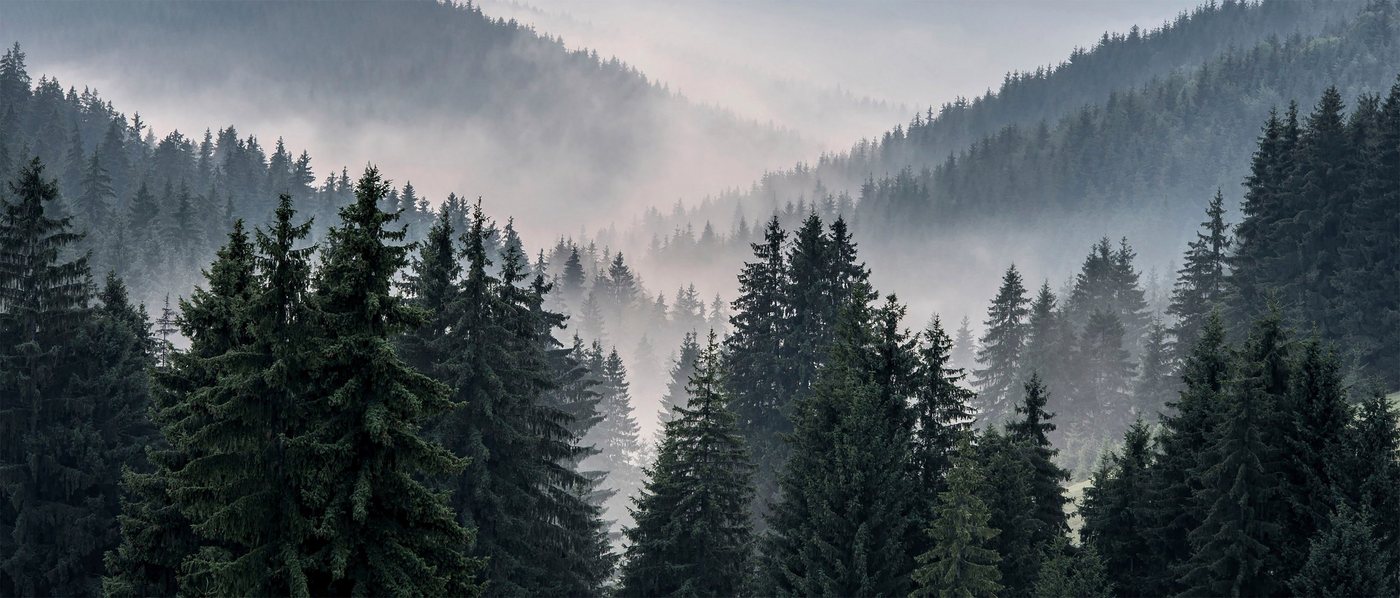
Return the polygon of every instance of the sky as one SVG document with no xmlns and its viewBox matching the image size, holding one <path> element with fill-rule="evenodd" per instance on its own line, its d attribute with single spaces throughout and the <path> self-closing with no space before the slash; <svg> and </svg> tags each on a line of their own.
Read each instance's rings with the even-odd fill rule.
<svg viewBox="0 0 1400 598">
<path fill-rule="evenodd" d="M 910 118 L 915 110 L 996 89 L 1005 73 L 1059 63 L 1076 47 L 1091 47 L 1105 31 L 1124 32 L 1134 25 L 1152 29 L 1199 4 L 1193 0 L 1073 0 L 1059 3 L 1040 0 L 964 0 L 851 2 L 831 0 L 690 0 L 685 2 L 644 0 L 479 0 L 479 4 L 488 15 L 516 19 L 550 35 L 561 36 L 569 47 L 595 49 L 603 56 L 616 56 L 695 100 L 728 108 L 739 115 L 789 128 L 829 150 L 844 150 L 861 137 L 872 137 Z"/>
</svg>

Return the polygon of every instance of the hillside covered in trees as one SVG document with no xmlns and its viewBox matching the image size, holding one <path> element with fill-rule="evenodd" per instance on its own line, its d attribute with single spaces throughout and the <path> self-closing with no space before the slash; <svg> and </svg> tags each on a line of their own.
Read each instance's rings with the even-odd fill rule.
<svg viewBox="0 0 1400 598">
<path fill-rule="evenodd" d="M 6 7 L 0 38 L 22 43 L 45 72 L 114 92 L 152 115 L 158 109 L 165 129 L 181 128 L 193 136 L 211 123 L 233 123 L 270 141 L 278 134 L 336 164 L 362 164 L 371 159 L 437 197 L 468 188 L 532 221 L 559 215 L 592 227 L 608 224 L 615 212 L 639 207 L 684 188 L 718 188 L 754 178 L 767 166 L 791 162 L 816 150 L 789 132 L 737 118 L 721 109 L 689 102 L 616 58 L 566 49 L 562 40 L 484 14 L 475 5 L 414 0 L 405 2 L 360 2 L 351 9 L 318 2 L 13 2 Z"/>
<path fill-rule="evenodd" d="M 1013 140 L 1019 125 L 996 121 L 996 94 L 965 106 L 1013 150 L 977 180 L 1011 184 L 1008 172 L 1041 168 L 1044 197 L 1064 192 L 1064 206 L 1022 207 L 1009 187 L 987 192 L 985 210 L 942 211 L 938 181 L 995 153 L 983 142 L 920 175 L 911 169 L 852 194 L 800 180 L 818 191 L 751 220 L 741 212 L 732 233 L 680 231 L 640 253 L 613 231 L 531 234 L 536 224 L 455 192 L 432 198 L 374 165 L 317 172 L 309 154 L 225 127 L 195 136 L 157 132 L 96 94 L 29 71 L 27 46 L 12 45 L 0 62 L 0 596 L 876 596 L 1393 596 L 1400 584 L 1400 228 L 1400 61 L 1393 60 L 1396 5 L 1379 0 L 1358 4 L 1211 4 L 1159 31 L 1113 36 L 1054 72 L 1012 78 L 1048 94 L 1075 75 L 1092 95 L 1096 59 L 1136 68 L 1112 106 L 1138 106 L 1110 130 L 1094 105 L 1068 117 L 1095 132 L 1073 141 L 1058 127 L 1040 143 Z M 1097 181 L 1143 176 L 1155 167 L 1182 170 L 1121 194 L 1135 201 L 1154 185 L 1206 186 L 1187 214 L 1110 203 Z M 326 10 L 323 6 L 157 5 L 155 27 L 181 30 L 184 17 Z M 1160 116 L 1151 152 L 1097 147 Z M 700 263 L 723 269 L 734 291 L 710 298 L 683 278 L 705 279 Z M 407 12 L 433 10 L 509 29 L 469 7 L 411 3 Z M 1252 50 L 1193 42 L 1248 29 Z M 932 287 L 965 296 L 966 315 L 916 290 Z M 1144 227 L 1188 229 L 1166 250 L 1167 234 L 1139 235 Z M 1093 225 L 1055 229 L 1054 209 Z M 913 148 L 916 126 L 880 143 Z M 880 196 L 881 189 L 909 191 L 928 205 Z M 949 231 L 931 242 L 906 241 L 918 231 Z M 1225 108 L 1213 120 L 1186 106 Z M 967 277 L 995 279 L 985 295 Z M 1025 260 L 1053 237 L 1055 251 Z M 977 219 L 1006 231 L 984 235 Z"/>
</svg>

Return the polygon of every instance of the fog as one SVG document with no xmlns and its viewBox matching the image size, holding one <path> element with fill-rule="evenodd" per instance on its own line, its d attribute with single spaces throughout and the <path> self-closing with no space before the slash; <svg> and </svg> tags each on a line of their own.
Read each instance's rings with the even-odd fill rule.
<svg viewBox="0 0 1400 598">
<path fill-rule="evenodd" d="M 627 250 L 652 294 L 695 282 L 702 297 L 731 296 L 742 254 L 706 256 L 704 265 L 680 270 L 645 258 L 648 235 L 636 228 L 642 211 L 748 186 L 765 173 L 834 152 L 908 121 L 912 113 L 997 87 L 1006 72 L 1059 63 L 1076 47 L 1091 46 L 1103 32 L 1160 25 L 1194 3 L 1185 1 L 1142 2 L 1086 1 L 1052 6 L 1041 2 L 709 2 L 665 3 L 624 0 L 507 2 L 488 0 L 479 5 L 486 18 L 516 19 L 547 38 L 562 37 L 563 47 L 618 58 L 664 89 L 651 88 L 621 66 L 599 75 L 598 66 L 530 34 L 437 6 L 378 3 L 213 3 L 218 20 L 177 3 L 111 3 L 96 5 L 11 3 L 0 20 L 0 38 L 24 45 L 32 73 L 56 76 L 65 86 L 94 87 L 125 113 L 138 112 L 159 134 L 176 128 L 192 136 L 231 124 L 269 147 L 281 136 L 290 148 L 310 151 L 318 177 L 373 162 L 396 182 L 410 181 L 433 201 L 453 193 L 481 197 L 496 219 L 514 216 L 531 252 L 581 230 L 610 248 Z M 950 329 L 966 314 L 977 326 L 1006 264 L 1019 263 L 1031 288 L 1045 278 L 1057 289 L 1097 237 L 1131 234 L 1108 221 L 1057 230 L 1056 253 L 1016 244 L 1018 227 L 998 227 L 909 242 L 898 251 L 871 242 L 880 231 L 860 231 L 877 286 L 910 304 L 913 329 L 939 311 Z M 634 396 L 642 429 L 650 438 L 665 376 L 663 363 L 635 367 Z M 1181 223 L 1140 267 L 1160 269 L 1194 223 Z M 625 331 L 614 341 L 629 360 L 638 341 Z M 753 227 L 767 217 L 763 207 L 741 210 Z M 675 347 L 657 346 L 662 359 Z"/>
</svg>

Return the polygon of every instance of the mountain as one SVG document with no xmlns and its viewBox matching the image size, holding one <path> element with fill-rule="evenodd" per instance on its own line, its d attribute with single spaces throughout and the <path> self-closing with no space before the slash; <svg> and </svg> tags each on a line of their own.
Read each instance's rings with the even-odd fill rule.
<svg viewBox="0 0 1400 598">
<path fill-rule="evenodd" d="M 514 22 L 491 18 L 475 6 L 417 0 L 401 2 L 304 2 L 6 3 L 0 38 L 17 41 L 35 58 L 34 70 L 96 86 L 121 103 L 161 115 L 161 129 L 201 127 L 209 122 L 238 122 L 245 130 L 277 133 L 334 163 L 359 164 L 372 160 L 432 193 L 469 189 L 527 221 L 550 219 L 591 225 L 621 208 L 635 209 L 680 190 L 707 189 L 736 184 L 815 150 L 791 133 L 740 119 L 724 111 L 688 101 L 618 60 L 566 49 L 562 40 L 543 35 Z"/>
<path fill-rule="evenodd" d="M 1146 263 L 1162 265 L 1174 259 L 1217 189 L 1237 205 L 1253 144 L 1270 110 L 1286 111 L 1291 101 L 1312 102 L 1334 84 L 1348 100 L 1387 91 L 1400 70 L 1397 5 L 1393 0 L 1362 3 L 1230 2 L 1206 5 L 1159 29 L 1106 35 L 1094 49 L 1076 51 L 1058 67 L 1008 75 L 1002 89 L 975 100 L 960 100 L 918 115 L 875 140 L 862 141 L 847 152 L 766 175 L 749 188 L 713 196 L 667 215 L 653 210 L 634 238 L 651 246 L 662 263 L 730 248 L 730 260 L 705 259 L 732 268 L 756 233 L 754 223 L 777 211 L 791 227 L 809 210 L 844 213 L 856 223 L 857 239 L 883 259 L 925 275 L 896 287 L 905 296 L 930 296 L 923 310 L 976 312 L 961 300 L 969 286 L 989 295 L 1006 260 L 1057 276 L 1070 274 L 1066 265 L 1102 235 L 1131 237 Z M 710 236 L 716 246 L 707 248 L 691 232 L 708 224 L 723 231 Z"/>
</svg>

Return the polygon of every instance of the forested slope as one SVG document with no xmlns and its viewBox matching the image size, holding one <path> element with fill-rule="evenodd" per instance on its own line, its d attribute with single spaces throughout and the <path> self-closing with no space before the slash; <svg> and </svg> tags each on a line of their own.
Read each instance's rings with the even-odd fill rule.
<svg viewBox="0 0 1400 598">
<path fill-rule="evenodd" d="M 516 202 L 515 214 L 561 215 L 591 223 L 618 208 L 643 203 L 658 194 L 737 183 L 813 151 L 788 133 L 739 119 L 720 110 L 691 103 L 617 59 L 565 48 L 563 41 L 482 13 L 476 6 L 427 1 L 338 3 L 298 2 L 9 3 L 6 7 L 0 37 L 26 46 L 40 70 L 123 91 L 125 103 L 168 113 L 182 107 L 171 98 L 198 106 L 200 126 L 211 116 L 302 140 L 316 153 L 350 165 L 370 160 L 434 193 L 470 188 L 498 201 Z"/>
</svg>

